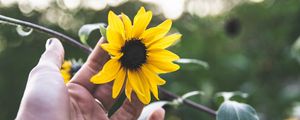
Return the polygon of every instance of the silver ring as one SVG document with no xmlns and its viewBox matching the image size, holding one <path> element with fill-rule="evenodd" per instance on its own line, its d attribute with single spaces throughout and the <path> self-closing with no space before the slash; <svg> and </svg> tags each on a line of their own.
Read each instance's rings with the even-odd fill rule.
<svg viewBox="0 0 300 120">
<path fill-rule="evenodd" d="M 108 116 L 108 112 L 105 108 L 103 104 L 97 99 L 96 98 L 94 99 L 103 110 L 106 114 L 106 116 Z"/>
</svg>

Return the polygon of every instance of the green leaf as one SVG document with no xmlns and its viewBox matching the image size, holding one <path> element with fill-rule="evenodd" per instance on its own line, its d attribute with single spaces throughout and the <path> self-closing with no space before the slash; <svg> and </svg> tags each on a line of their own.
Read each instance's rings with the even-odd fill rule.
<svg viewBox="0 0 300 120">
<path fill-rule="evenodd" d="M 138 119 L 139 120 L 148 120 L 150 116 L 151 116 L 155 109 L 156 110 L 159 108 L 161 108 L 166 105 L 169 104 L 169 101 L 155 101 L 157 102 L 153 102 L 145 107 L 143 109 Z"/>
<path fill-rule="evenodd" d="M 106 29 L 104 25 L 100 25 L 100 29 L 99 27 L 101 35 L 101 36 L 105 38 L 106 38 Z"/>
<path fill-rule="evenodd" d="M 204 67 L 206 69 L 210 68 L 209 67 L 208 63 L 204 61 L 196 59 L 184 58 L 182 58 L 176 61 L 175 62 L 183 64 L 194 64 Z"/>
<path fill-rule="evenodd" d="M 300 36 L 295 42 L 292 47 L 291 50 L 291 54 L 293 58 L 297 59 L 297 60 L 300 64 Z"/>
<path fill-rule="evenodd" d="M 168 104 L 171 105 L 176 108 L 184 102 L 182 101 L 190 97 L 198 95 L 204 95 L 204 92 L 200 91 L 193 91 L 186 93 L 180 97 L 176 99 L 175 99 L 171 102 Z"/>
<path fill-rule="evenodd" d="M 81 42 L 86 45 L 88 45 L 87 42 L 89 36 L 91 32 L 97 29 L 99 29 L 99 26 L 103 26 L 106 24 L 102 23 L 96 23 L 92 24 L 87 24 L 82 26 L 79 31 L 78 34 L 79 37 Z"/>
<path fill-rule="evenodd" d="M 162 108 L 163 106 L 168 105 L 172 106 L 176 108 L 181 104 L 182 104 L 183 100 L 196 95 L 203 95 L 204 93 L 200 91 L 192 91 L 187 93 L 186 93 L 180 97 L 176 99 L 175 99 L 172 101 L 162 101 L 164 100 L 153 102 L 145 107 L 144 107 L 142 112 L 138 119 L 139 120 L 148 120 L 151 115 L 155 109 Z"/>
<path fill-rule="evenodd" d="M 198 95 L 204 95 L 204 92 L 200 91 L 192 91 L 187 93 L 186 93 L 180 97 L 182 98 L 180 99 L 186 99 L 193 96 Z"/>
<path fill-rule="evenodd" d="M 253 108 L 249 105 L 243 103 L 239 103 L 235 101 L 231 101 L 227 100 L 229 101 L 225 101 L 220 107 L 217 112 L 217 120 L 259 120 L 259 119 L 256 112 L 254 108 Z"/>
<path fill-rule="evenodd" d="M 228 100 L 233 100 L 230 98 L 236 97 L 234 96 L 238 96 L 245 99 L 246 98 L 249 96 L 247 93 L 244 93 L 239 91 L 236 91 L 232 92 L 221 92 L 217 93 L 215 97 L 223 97 L 225 101 Z"/>
</svg>

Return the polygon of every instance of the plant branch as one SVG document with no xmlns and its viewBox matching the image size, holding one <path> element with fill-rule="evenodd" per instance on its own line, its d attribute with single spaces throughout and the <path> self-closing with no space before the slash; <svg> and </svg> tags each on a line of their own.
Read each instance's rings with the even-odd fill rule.
<svg viewBox="0 0 300 120">
<path fill-rule="evenodd" d="M 24 21 L 0 15 L 0 21 L 4 21 L 10 23 L 14 23 L 9 25 L 17 24 L 15 25 L 20 25 L 22 26 L 31 28 L 36 30 L 40 32 L 48 34 L 48 35 L 56 37 L 72 45 L 81 49 L 86 53 L 89 54 L 92 52 L 92 48 L 89 47 L 82 44 L 76 40 L 68 36 L 56 31 L 50 29 L 39 25 Z M 195 109 L 199 111 L 203 111 L 215 117 L 217 112 L 207 107 L 189 100 L 183 100 L 183 104 L 184 104 Z M 160 92 L 165 96 L 171 99 L 175 99 L 180 98 L 180 97 L 160 87 Z"/>
<path fill-rule="evenodd" d="M 4 21 L 10 23 L 17 24 L 15 25 L 20 25 L 22 26 L 31 28 L 47 34 L 51 36 L 54 36 L 66 42 L 67 42 L 76 47 L 78 47 L 84 51 L 84 52 L 89 53 L 93 50 L 92 49 L 78 42 L 74 39 L 61 33 L 50 29 L 39 25 L 24 21 L 8 17 L 1 15 L 0 16 L 0 21 Z M 8 24 L 11 25 L 13 24 Z"/>
<path fill-rule="evenodd" d="M 200 104 L 198 104 L 192 101 L 187 99 L 183 99 L 182 103 L 197 110 L 206 112 L 206 113 L 210 114 L 210 115 L 215 117 L 216 115 L 216 111 L 215 111 L 212 109 Z M 160 87 L 159 88 L 160 92 L 165 96 L 166 96 L 172 100 L 172 99 L 176 99 L 181 98 L 175 94 L 168 91 L 167 90 Z"/>
</svg>

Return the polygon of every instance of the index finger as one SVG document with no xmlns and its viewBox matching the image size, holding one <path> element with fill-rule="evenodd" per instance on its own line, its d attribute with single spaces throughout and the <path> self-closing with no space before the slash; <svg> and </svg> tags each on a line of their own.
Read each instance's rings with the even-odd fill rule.
<svg viewBox="0 0 300 120">
<path fill-rule="evenodd" d="M 103 65 L 109 60 L 109 56 L 108 53 L 101 48 L 100 45 L 107 42 L 105 38 L 102 37 L 98 42 L 91 54 L 89 56 L 87 60 L 82 67 L 73 77 L 70 82 L 73 83 L 78 84 L 86 88 L 91 93 L 93 93 L 95 85 L 94 84 L 90 82 L 90 78 L 93 76 L 102 69 Z"/>
</svg>

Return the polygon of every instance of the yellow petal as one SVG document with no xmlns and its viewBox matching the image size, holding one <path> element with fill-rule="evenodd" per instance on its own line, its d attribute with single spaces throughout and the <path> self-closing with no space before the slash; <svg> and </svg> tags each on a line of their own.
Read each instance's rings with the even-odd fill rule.
<svg viewBox="0 0 300 120">
<path fill-rule="evenodd" d="M 131 98 L 132 88 L 129 82 L 128 83 L 128 78 L 126 81 L 125 94 L 127 97 L 130 102 L 131 100 Z"/>
<path fill-rule="evenodd" d="M 125 43 L 125 41 L 121 34 L 117 32 L 114 30 L 109 26 L 107 29 L 106 36 L 107 34 L 107 39 L 108 43 L 115 47 L 117 50 L 118 48 L 121 49 L 121 48 Z"/>
<path fill-rule="evenodd" d="M 121 53 L 120 50 L 122 48 L 117 49 L 119 48 L 112 46 L 112 44 L 103 43 L 105 44 L 101 44 L 101 47 L 111 55 L 114 55 L 115 56 L 120 54 Z"/>
<path fill-rule="evenodd" d="M 147 12 L 139 16 L 136 16 L 133 26 L 132 32 L 132 36 L 135 38 L 139 38 L 139 37 L 145 30 L 150 22 L 152 18 L 152 12 L 150 11 Z"/>
<path fill-rule="evenodd" d="M 180 39 L 182 35 L 177 33 L 170 35 L 163 38 L 157 41 L 149 46 L 148 50 L 160 49 L 164 49 L 172 45 L 176 40 Z"/>
<path fill-rule="evenodd" d="M 152 86 L 152 89 L 151 90 L 154 97 L 158 100 L 159 100 L 158 91 L 158 87 L 156 86 Z"/>
<path fill-rule="evenodd" d="M 124 25 L 120 18 L 112 11 L 109 11 L 108 18 L 108 25 L 109 27 L 123 36 L 124 34 Z"/>
<path fill-rule="evenodd" d="M 142 67 L 142 72 L 144 76 L 147 80 L 149 83 L 150 88 L 154 96 L 157 100 L 159 100 L 158 93 L 158 89 L 157 84 L 158 86 L 158 81 L 164 81 L 165 84 L 165 81 L 161 79 L 158 75 L 151 71 L 145 66 Z"/>
<path fill-rule="evenodd" d="M 137 13 L 134 19 L 134 23 L 136 23 L 138 17 L 146 13 L 146 11 L 144 7 L 141 7 Z"/>
<path fill-rule="evenodd" d="M 152 67 L 148 67 L 153 65 L 149 64 L 144 64 L 144 66 L 142 68 L 143 72 L 147 77 L 149 80 L 154 80 L 151 82 L 154 82 L 158 85 L 164 85 L 166 82 L 164 79 L 160 78 L 160 76 L 154 72 L 157 72 L 153 70 Z"/>
<path fill-rule="evenodd" d="M 140 78 L 137 71 L 133 70 L 128 70 L 128 80 L 133 89 L 136 93 L 138 95 L 140 95 L 144 97 L 145 95 L 144 96 L 145 92 L 143 87 L 143 83 Z"/>
<path fill-rule="evenodd" d="M 148 104 L 150 102 L 151 98 L 150 90 L 149 89 L 149 85 L 145 83 L 146 81 L 140 76 L 140 72 L 137 70 L 129 70 L 128 73 L 128 78 L 129 82 L 133 89 L 135 91 L 138 98 L 143 104 Z"/>
<path fill-rule="evenodd" d="M 149 67 L 148 68 L 156 73 L 160 74 L 164 73 L 168 73 L 170 71 L 165 71 L 158 68 L 148 63 L 149 64 L 145 64 L 145 66 Z"/>
<path fill-rule="evenodd" d="M 70 71 L 72 67 L 72 62 L 68 60 L 69 61 L 64 61 L 61 68 L 62 69 L 66 71 Z"/>
<path fill-rule="evenodd" d="M 147 98 L 145 98 L 145 96 L 138 94 L 137 95 L 138 99 L 144 104 L 147 104 L 151 101 L 148 102 Z"/>
<path fill-rule="evenodd" d="M 140 37 L 144 42 L 146 46 L 147 46 L 156 41 L 162 38 L 167 34 L 170 29 L 172 25 L 172 21 L 169 19 L 167 20 L 166 20 L 162 23 L 155 27 L 153 27 L 149 29 L 146 30 Z"/>
<path fill-rule="evenodd" d="M 152 87 L 158 86 L 155 84 L 152 86 L 150 81 L 147 77 L 143 72 L 141 68 L 139 71 L 138 69 L 138 73 L 141 80 L 144 84 L 143 83 L 145 92 L 145 97 L 147 104 L 151 101 L 151 96 L 150 89 L 152 92 Z"/>
<path fill-rule="evenodd" d="M 150 84 L 149 86 L 149 84 L 145 84 L 144 88 L 145 90 L 145 96 L 146 102 L 143 103 L 145 104 L 149 104 L 151 100 Z M 145 80 L 144 79 L 144 81 L 145 81 Z"/>
<path fill-rule="evenodd" d="M 159 100 L 158 91 L 158 86 L 152 86 L 151 90 L 153 95 L 156 99 L 157 100 Z"/>
<path fill-rule="evenodd" d="M 131 32 L 132 34 L 132 23 L 128 16 L 122 13 L 121 15 L 122 17 L 123 23 L 125 28 L 125 32 L 126 40 L 133 38 L 132 37 Z"/>
<path fill-rule="evenodd" d="M 64 80 L 64 82 L 65 84 L 69 82 L 71 78 L 71 76 L 69 72 L 69 71 L 64 70 L 60 70 L 62 76 Z"/>
<path fill-rule="evenodd" d="M 151 97 L 150 95 L 150 99 L 148 95 L 150 94 L 149 89 L 149 88 L 145 83 L 143 79 L 141 78 L 139 74 L 140 74 L 138 70 L 133 70 L 135 71 L 129 70 L 128 71 L 128 77 L 129 83 L 132 87 L 136 94 L 139 100 L 144 104 L 148 104 L 150 101 Z"/>
<path fill-rule="evenodd" d="M 109 82 L 116 78 L 116 76 L 118 72 L 120 69 L 121 65 L 118 60 L 114 59 L 110 59 L 107 63 L 106 62 L 103 68 L 99 73 L 92 77 L 90 81 L 93 83 L 97 84 L 101 84 Z"/>
<path fill-rule="evenodd" d="M 160 72 L 165 73 L 172 72 L 177 70 L 181 67 L 180 66 L 171 62 L 169 62 L 162 60 L 147 60 L 147 63 L 152 65 L 152 66 L 157 68 Z"/>
<path fill-rule="evenodd" d="M 172 61 L 180 59 L 179 56 L 167 50 L 163 49 L 161 50 L 149 50 L 147 54 L 147 60 L 162 60 L 171 62 Z"/>
<path fill-rule="evenodd" d="M 125 70 L 121 68 L 117 75 L 115 80 L 114 81 L 112 93 L 112 97 L 115 98 L 118 96 L 123 86 L 126 74 Z"/>
<path fill-rule="evenodd" d="M 119 60 L 124 54 L 123 53 L 119 53 L 119 54 L 111 56 L 111 59 L 114 59 Z"/>
</svg>

